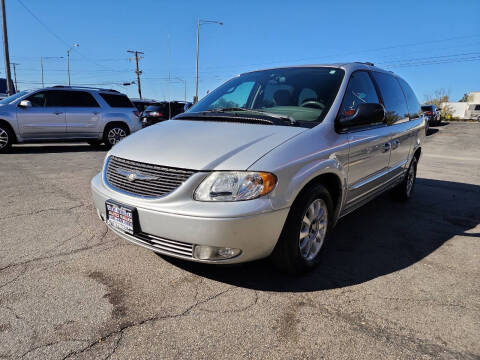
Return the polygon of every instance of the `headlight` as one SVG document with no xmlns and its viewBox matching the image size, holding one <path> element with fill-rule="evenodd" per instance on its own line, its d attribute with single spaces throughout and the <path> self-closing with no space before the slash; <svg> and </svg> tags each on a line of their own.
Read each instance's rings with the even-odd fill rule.
<svg viewBox="0 0 480 360">
<path fill-rule="evenodd" d="M 275 187 L 277 179 L 274 174 L 263 172 L 236 172 L 214 172 L 207 177 L 199 186 L 196 190 L 194 196 L 194 200 L 205 201 L 237 201 L 254 199 L 267 194 L 271 192 Z"/>
</svg>

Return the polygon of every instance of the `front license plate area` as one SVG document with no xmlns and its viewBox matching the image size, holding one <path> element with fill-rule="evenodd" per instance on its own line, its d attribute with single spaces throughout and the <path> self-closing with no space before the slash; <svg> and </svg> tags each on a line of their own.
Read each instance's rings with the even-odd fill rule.
<svg viewBox="0 0 480 360">
<path fill-rule="evenodd" d="M 132 235 L 136 233 L 138 229 L 138 217 L 136 208 L 121 204 L 117 202 L 110 200 L 105 201 L 106 209 L 106 223 L 116 229 Z"/>
</svg>

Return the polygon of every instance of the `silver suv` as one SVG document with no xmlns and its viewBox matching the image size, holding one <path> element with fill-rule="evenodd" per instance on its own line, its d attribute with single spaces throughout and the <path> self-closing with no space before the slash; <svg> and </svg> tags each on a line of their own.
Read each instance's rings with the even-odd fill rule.
<svg viewBox="0 0 480 360">
<path fill-rule="evenodd" d="M 183 114 L 145 129 L 123 140 L 107 154 L 103 170 L 91 182 L 94 204 L 101 219 L 122 238 L 162 254 L 204 263 L 230 263 L 243 262 L 270 256 L 279 267 L 293 273 L 306 271 L 317 264 L 330 232 L 339 219 L 389 189 L 395 199 L 406 200 L 412 196 L 417 167 L 425 134 L 425 120 L 414 92 L 402 78 L 369 64 L 341 64 L 280 68 L 245 73 L 225 83 Z"/>
<path fill-rule="evenodd" d="M 141 129 L 141 123 L 139 119 L 137 110 L 127 96 L 115 90 L 77 87 L 56 86 L 38 90 L 22 91 L 0 101 L 0 152 L 7 150 L 12 143 L 67 140 L 78 140 L 87 141 L 93 145 L 98 145 L 103 142 L 110 147 L 129 134 Z"/>
</svg>

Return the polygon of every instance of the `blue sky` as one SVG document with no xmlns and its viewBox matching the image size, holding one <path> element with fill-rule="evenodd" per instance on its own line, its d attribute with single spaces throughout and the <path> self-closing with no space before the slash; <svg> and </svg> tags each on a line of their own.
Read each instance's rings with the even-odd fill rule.
<svg viewBox="0 0 480 360">
<path fill-rule="evenodd" d="M 261 68 L 287 65 L 353 61 L 369 61 L 400 74 L 412 85 L 420 101 L 437 89 L 446 89 L 454 100 L 458 100 L 466 91 L 480 91 L 480 0 L 394 1 L 249 1 L 164 1 L 142 0 L 131 1 L 87 0 L 6 0 L 11 61 L 18 63 L 17 74 L 20 89 L 41 87 L 40 56 L 65 56 L 69 44 L 80 43 L 79 48 L 71 52 L 72 84 L 100 84 L 105 87 L 113 87 L 136 98 L 136 85 L 122 88 L 121 83 L 135 80 L 134 62 L 129 61 L 128 49 L 144 51 L 142 85 L 143 97 L 162 99 L 184 99 L 184 84 L 173 77 L 187 80 L 187 98 L 191 99 L 194 94 L 196 22 L 198 18 L 223 21 L 225 26 L 205 25 L 201 26 L 200 79 L 200 97 L 237 73 Z M 44 62 L 47 85 L 67 83 L 66 59 L 48 59 Z M 169 66 L 172 81 L 168 84 Z M 2 59 L 1 75 L 5 76 Z M 32 12 L 33 16 L 23 7 L 22 3 Z"/>
</svg>

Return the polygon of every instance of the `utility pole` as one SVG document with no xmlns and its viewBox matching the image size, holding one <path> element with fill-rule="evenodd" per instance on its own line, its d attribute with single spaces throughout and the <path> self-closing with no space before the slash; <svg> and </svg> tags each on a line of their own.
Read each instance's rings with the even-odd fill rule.
<svg viewBox="0 0 480 360">
<path fill-rule="evenodd" d="M 139 53 L 143 55 L 144 53 L 140 51 L 137 51 L 127 50 L 128 53 L 131 53 L 135 55 L 136 68 L 137 82 L 139 98 L 142 99 L 141 87 L 140 76 L 142 73 L 141 69 L 140 71 L 139 68 L 139 60 L 143 58 L 144 57 L 139 57 Z"/>
<path fill-rule="evenodd" d="M 17 63 L 13 63 L 15 62 L 11 63 L 12 66 L 13 64 L 14 76 L 15 89 L 18 93 L 18 87 L 16 73 L 16 66 L 21 64 Z"/>
<path fill-rule="evenodd" d="M 7 93 L 10 97 L 14 92 L 12 88 L 10 67 L 9 50 L 8 42 L 7 27 L 6 19 L 5 0 L 1 0 L 2 17 L 3 33 L 3 42 L 4 52 L 5 64 L 5 68 L 7 87 Z"/>
</svg>

